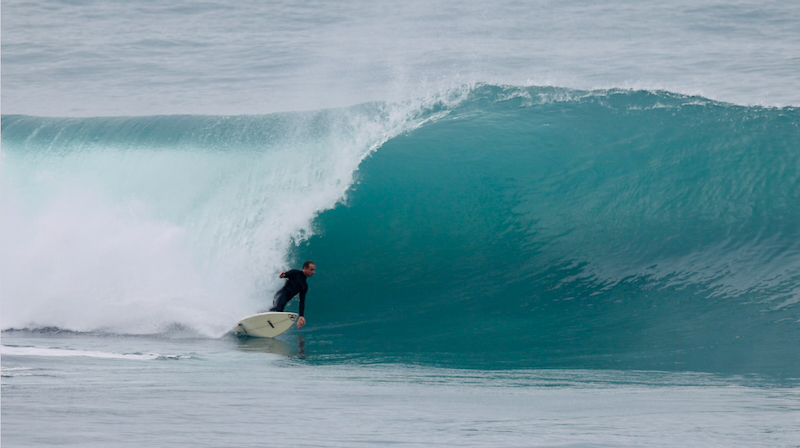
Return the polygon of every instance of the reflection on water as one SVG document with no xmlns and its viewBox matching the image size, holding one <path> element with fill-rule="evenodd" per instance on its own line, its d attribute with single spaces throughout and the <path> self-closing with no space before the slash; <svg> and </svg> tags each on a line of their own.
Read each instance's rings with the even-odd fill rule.
<svg viewBox="0 0 800 448">
<path fill-rule="evenodd" d="M 270 338 L 259 338 L 243 336 L 237 338 L 237 346 L 241 351 L 269 353 L 290 356 L 297 356 L 300 358 L 305 358 L 305 342 L 302 334 L 297 334 L 297 346 L 295 347 L 291 344 L 278 339 Z"/>
<path fill-rule="evenodd" d="M 302 359 L 303 358 L 305 358 L 305 342 L 302 334 L 298 334 L 297 336 L 298 348 L 298 352 L 297 356 Z"/>
</svg>

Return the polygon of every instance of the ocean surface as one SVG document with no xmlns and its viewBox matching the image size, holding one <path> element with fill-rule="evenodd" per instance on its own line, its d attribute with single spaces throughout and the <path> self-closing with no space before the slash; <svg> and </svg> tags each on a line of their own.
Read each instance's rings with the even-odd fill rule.
<svg viewBox="0 0 800 448">
<path fill-rule="evenodd" d="M 800 447 L 800 57 L 800 7 L 790 2 L 346 2 L 116 2 L 2 1 L 2 152 L 0 156 L 0 308 L 2 383 L 2 442 L 4 446 L 265 446 L 751 447 Z M 282 281 L 277 274 L 310 259 L 317 265 L 306 303 L 307 326 L 271 340 L 234 338 L 228 331 L 240 318 L 267 309 Z"/>
</svg>

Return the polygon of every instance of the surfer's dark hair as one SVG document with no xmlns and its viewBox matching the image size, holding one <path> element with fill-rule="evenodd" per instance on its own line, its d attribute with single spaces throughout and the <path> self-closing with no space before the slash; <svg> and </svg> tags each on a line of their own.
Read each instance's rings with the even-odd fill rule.
<svg viewBox="0 0 800 448">
<path fill-rule="evenodd" d="M 309 260 L 304 262 L 302 267 L 305 269 L 309 267 L 310 265 L 315 264 L 314 262 Z"/>
</svg>

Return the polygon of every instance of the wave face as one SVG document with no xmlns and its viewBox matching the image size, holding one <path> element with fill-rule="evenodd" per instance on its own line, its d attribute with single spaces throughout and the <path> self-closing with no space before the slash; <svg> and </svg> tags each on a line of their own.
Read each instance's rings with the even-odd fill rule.
<svg viewBox="0 0 800 448">
<path fill-rule="evenodd" d="M 664 93 L 613 91 L 587 93 L 536 88 L 511 89 L 483 86 L 444 119 L 390 141 L 361 165 L 359 180 L 345 206 L 323 213 L 318 221 L 323 232 L 311 238 L 298 254 L 318 261 L 318 276 L 313 279 L 310 317 L 332 323 L 351 322 L 342 337 L 365 340 L 363 351 L 383 350 L 419 354 L 431 353 L 480 366 L 653 368 L 741 371 L 779 369 L 797 370 L 800 311 L 800 113 L 795 109 L 746 108 Z"/>
<path fill-rule="evenodd" d="M 307 349 L 328 359 L 355 358 L 428 362 L 477 368 L 608 368 L 797 373 L 796 342 L 800 337 L 800 113 L 794 108 L 741 107 L 662 92 L 628 91 L 585 92 L 553 88 L 481 86 L 442 99 L 399 105 L 375 104 L 312 113 L 238 117 L 172 117 L 57 119 L 11 116 L 3 117 L 2 238 L 3 328 L 54 326 L 76 331 L 157 332 L 179 325 L 209 336 L 222 333 L 241 316 L 265 308 L 278 284 L 273 274 L 304 259 L 314 259 L 319 273 L 309 282 Z"/>
</svg>

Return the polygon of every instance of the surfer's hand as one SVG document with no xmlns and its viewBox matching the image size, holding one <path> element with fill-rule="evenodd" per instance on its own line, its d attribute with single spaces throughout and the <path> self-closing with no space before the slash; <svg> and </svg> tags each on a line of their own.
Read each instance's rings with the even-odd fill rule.
<svg viewBox="0 0 800 448">
<path fill-rule="evenodd" d="M 297 327 L 298 329 L 302 328 L 305 324 L 306 322 L 304 317 L 302 316 L 300 316 L 297 323 Z"/>
<path fill-rule="evenodd" d="M 285 278 L 285 272 L 281 272 L 279 275 L 279 278 Z"/>
</svg>

